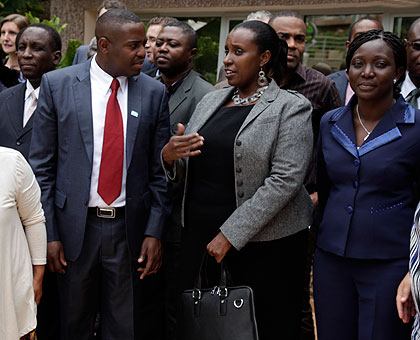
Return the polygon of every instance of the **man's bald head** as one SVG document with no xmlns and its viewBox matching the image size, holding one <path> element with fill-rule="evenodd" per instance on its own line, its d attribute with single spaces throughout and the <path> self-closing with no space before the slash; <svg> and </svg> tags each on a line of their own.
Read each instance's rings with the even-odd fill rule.
<svg viewBox="0 0 420 340">
<path fill-rule="evenodd" d="M 412 34 L 414 30 L 417 30 L 417 28 L 420 24 L 420 18 L 417 18 L 410 26 L 408 33 L 408 35 Z"/>
<path fill-rule="evenodd" d="M 105 37 L 109 38 L 113 36 L 119 37 L 118 36 L 122 32 L 118 29 L 123 25 L 133 23 L 141 23 L 141 21 L 135 14 L 130 11 L 126 9 L 110 9 L 98 18 L 96 25 L 95 31 L 95 35 L 98 41 L 101 37 Z"/>
</svg>

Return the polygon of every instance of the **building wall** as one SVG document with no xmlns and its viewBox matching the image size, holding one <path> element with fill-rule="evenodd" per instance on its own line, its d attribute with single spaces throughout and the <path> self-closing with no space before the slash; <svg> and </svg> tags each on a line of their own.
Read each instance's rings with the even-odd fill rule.
<svg viewBox="0 0 420 340">
<path fill-rule="evenodd" d="M 256 10 L 265 9 L 275 12 L 281 10 L 290 9 L 298 11 L 303 14 L 319 15 L 328 14 L 377 13 L 388 15 L 399 13 L 417 13 L 420 17 L 420 3 L 416 0 L 384 0 L 380 1 L 358 0 L 125 0 L 128 8 L 144 18 L 149 18 L 156 15 L 193 16 L 211 15 L 215 16 L 242 15 Z M 77 39 L 87 44 L 93 36 L 97 8 L 103 0 L 50 0 L 50 15 L 56 14 L 61 19 L 61 23 L 68 23 L 67 27 L 62 33 L 63 46 L 66 47 L 69 39 Z"/>
</svg>

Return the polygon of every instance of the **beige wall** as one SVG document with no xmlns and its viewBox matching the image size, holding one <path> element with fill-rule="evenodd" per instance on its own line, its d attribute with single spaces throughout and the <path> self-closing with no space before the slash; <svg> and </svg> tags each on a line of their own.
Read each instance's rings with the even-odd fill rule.
<svg viewBox="0 0 420 340">
<path fill-rule="evenodd" d="M 128 8 L 146 18 L 156 15 L 165 15 L 184 16 L 184 14 L 202 16 L 206 14 L 217 16 L 227 15 L 231 13 L 247 13 L 262 9 L 277 11 L 287 9 L 297 10 L 304 14 L 311 14 L 315 15 L 340 13 L 344 14 L 359 13 L 420 13 L 420 3 L 416 0 L 384 0 L 380 1 L 358 0 L 125 0 Z M 50 0 L 50 13 L 59 16 L 62 23 L 68 23 L 68 27 L 62 32 L 63 47 L 66 47 L 69 39 L 77 39 L 87 44 L 93 36 L 97 8 L 103 0 Z"/>
</svg>

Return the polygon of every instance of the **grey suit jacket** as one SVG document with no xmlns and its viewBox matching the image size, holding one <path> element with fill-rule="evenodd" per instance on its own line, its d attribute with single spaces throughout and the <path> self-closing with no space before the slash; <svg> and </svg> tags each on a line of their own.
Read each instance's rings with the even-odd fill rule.
<svg viewBox="0 0 420 340">
<path fill-rule="evenodd" d="M 90 61 L 44 74 L 42 78 L 38 105 L 34 115 L 33 130 L 30 154 L 30 162 L 42 191 L 42 203 L 46 218 L 48 242 L 60 240 L 63 244 L 66 258 L 73 261 L 78 258 L 83 244 L 89 199 L 93 154 L 93 127 L 90 70 Z M 145 236 L 162 237 L 165 223 L 170 211 L 170 199 L 166 179 L 160 163 L 160 151 L 169 139 L 169 116 L 165 86 L 142 73 L 128 79 L 128 93 L 126 139 L 126 161 L 127 167 L 125 220 L 128 244 L 133 260 L 139 256 L 142 241 Z"/>
<path fill-rule="evenodd" d="M 72 64 L 74 65 L 86 62 L 88 60 L 89 46 L 90 45 L 82 45 L 77 48 Z"/>
<path fill-rule="evenodd" d="M 312 202 L 303 185 L 305 174 L 311 157 L 313 141 L 311 119 L 311 105 L 303 96 L 294 91 L 281 90 L 272 80 L 270 85 L 248 115 L 236 136 L 234 146 L 235 189 L 237 208 L 220 228 L 222 232 L 235 248 L 239 250 L 251 241 L 268 241 L 291 235 L 308 227 L 312 220 Z M 198 105 L 186 129 L 186 134 L 198 131 L 208 120 L 233 94 L 233 88 L 229 87 L 207 94 Z M 175 181 L 185 177 L 187 187 L 188 180 L 188 158 L 176 161 L 173 171 L 166 171 L 167 179 Z"/>
<path fill-rule="evenodd" d="M 171 128 L 172 135 L 177 132 L 177 123 L 187 124 L 197 105 L 204 96 L 208 93 L 215 90 L 213 86 L 202 78 L 199 73 L 192 70 L 185 78 L 180 86 L 176 90 L 169 100 L 169 105 Z"/>
<path fill-rule="evenodd" d="M 26 84 L 26 82 L 12 87 L 0 93 L 0 146 L 9 147 L 20 151 L 28 161 L 31 138 L 33 121 L 33 115 L 23 128 L 23 120 Z"/>
</svg>

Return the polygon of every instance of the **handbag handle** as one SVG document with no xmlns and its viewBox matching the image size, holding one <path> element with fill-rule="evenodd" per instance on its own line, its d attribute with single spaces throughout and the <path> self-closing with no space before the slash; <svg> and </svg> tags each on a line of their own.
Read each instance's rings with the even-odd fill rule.
<svg viewBox="0 0 420 340">
<path fill-rule="evenodd" d="M 198 274 L 195 283 L 195 288 L 201 290 L 203 287 L 203 281 L 205 281 L 208 286 L 208 282 L 206 274 L 207 265 L 209 256 L 210 256 L 206 250 L 202 258 Z M 219 283 L 219 287 L 224 288 L 227 286 L 227 278 L 228 276 L 225 263 L 222 259 L 221 264 L 221 271 Z"/>
</svg>

